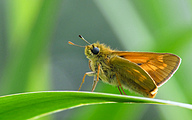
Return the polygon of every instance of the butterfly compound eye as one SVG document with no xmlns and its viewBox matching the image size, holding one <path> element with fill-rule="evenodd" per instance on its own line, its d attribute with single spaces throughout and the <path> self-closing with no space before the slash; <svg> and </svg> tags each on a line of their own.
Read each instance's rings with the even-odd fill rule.
<svg viewBox="0 0 192 120">
<path fill-rule="evenodd" d="M 91 50 L 94 55 L 98 54 L 99 52 L 99 48 L 95 47 L 94 46 L 92 50 Z"/>
</svg>

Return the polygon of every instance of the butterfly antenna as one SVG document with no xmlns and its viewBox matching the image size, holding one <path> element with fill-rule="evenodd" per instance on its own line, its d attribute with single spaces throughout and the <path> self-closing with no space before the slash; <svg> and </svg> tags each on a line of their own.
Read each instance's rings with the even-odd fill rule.
<svg viewBox="0 0 192 120">
<path fill-rule="evenodd" d="M 82 46 L 72 43 L 74 42 L 68 41 L 68 44 L 80 47 L 84 47 L 86 46 Z"/>
<path fill-rule="evenodd" d="M 84 36 L 79 35 L 80 38 L 90 45 L 91 44 L 82 37 Z"/>
</svg>

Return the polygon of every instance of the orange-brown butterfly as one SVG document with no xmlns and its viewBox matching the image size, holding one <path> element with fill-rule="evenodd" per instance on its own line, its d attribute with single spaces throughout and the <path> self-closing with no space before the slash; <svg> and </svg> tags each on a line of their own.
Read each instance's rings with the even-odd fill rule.
<svg viewBox="0 0 192 120">
<path fill-rule="evenodd" d="M 175 73 L 179 66 L 181 61 L 180 57 L 176 55 L 168 53 L 164 53 L 142 52 L 129 52 L 113 50 L 109 47 L 105 45 L 98 42 L 91 44 L 87 41 L 80 35 L 78 36 L 87 43 L 90 45 L 84 46 L 77 45 L 69 41 L 68 43 L 72 45 L 81 47 L 85 47 L 85 54 L 86 56 L 89 60 L 89 66 L 92 71 L 93 72 L 87 72 L 84 76 L 81 84 L 79 88 L 79 91 L 84 82 L 85 78 L 86 75 L 90 76 L 94 76 L 93 87 L 92 85 L 92 90 L 93 92 L 95 88 L 99 79 L 104 82 L 117 87 L 120 92 L 120 94 L 126 94 L 123 89 L 123 88 L 131 90 L 146 97 L 153 98 L 154 98 L 157 92 L 158 88 L 162 85 Z"/>
</svg>

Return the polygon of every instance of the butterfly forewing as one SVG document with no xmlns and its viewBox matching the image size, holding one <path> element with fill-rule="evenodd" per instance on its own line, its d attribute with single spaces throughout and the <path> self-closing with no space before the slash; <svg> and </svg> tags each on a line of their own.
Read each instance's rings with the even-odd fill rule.
<svg viewBox="0 0 192 120">
<path fill-rule="evenodd" d="M 134 63 L 135 63 L 146 71 L 152 78 L 155 82 L 158 87 L 160 86 L 168 80 L 173 74 L 177 69 L 180 63 L 181 59 L 177 56 L 173 54 L 167 53 L 159 53 L 141 52 L 123 52 L 119 51 L 121 52 L 114 52 L 114 54 L 118 54 L 117 55 L 126 59 Z"/>
</svg>

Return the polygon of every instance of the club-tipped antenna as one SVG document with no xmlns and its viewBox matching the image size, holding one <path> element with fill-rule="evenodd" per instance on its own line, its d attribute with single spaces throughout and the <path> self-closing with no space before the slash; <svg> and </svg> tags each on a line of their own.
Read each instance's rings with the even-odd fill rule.
<svg viewBox="0 0 192 120">
<path fill-rule="evenodd" d="M 84 36 L 79 35 L 80 38 L 90 45 L 91 44 L 82 37 Z"/>
<path fill-rule="evenodd" d="M 82 46 L 72 43 L 74 42 L 68 41 L 68 44 L 80 47 L 84 47 L 86 46 Z"/>
</svg>

